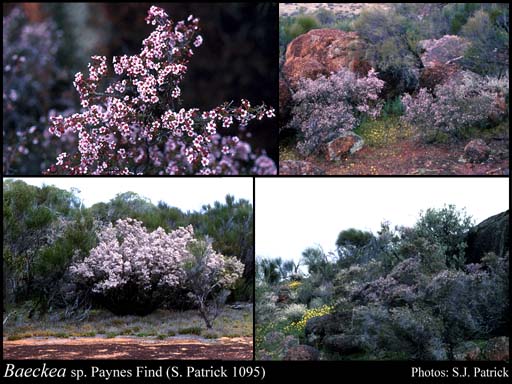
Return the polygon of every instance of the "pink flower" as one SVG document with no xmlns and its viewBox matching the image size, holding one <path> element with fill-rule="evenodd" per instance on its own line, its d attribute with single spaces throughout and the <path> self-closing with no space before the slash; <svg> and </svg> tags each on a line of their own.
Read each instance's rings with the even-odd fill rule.
<svg viewBox="0 0 512 384">
<path fill-rule="evenodd" d="M 51 119 L 50 133 L 60 138 L 64 132 L 76 133 L 79 137 L 76 156 L 68 156 L 64 169 L 62 161 L 51 167 L 51 172 L 70 174 L 137 174 L 144 173 L 143 165 L 156 174 L 206 174 L 204 162 L 208 161 L 208 172 L 215 174 L 236 174 L 248 171 L 258 156 L 250 152 L 242 162 L 235 158 L 223 156 L 228 154 L 232 145 L 242 141 L 238 137 L 236 142 L 230 137 L 222 137 L 217 131 L 217 121 L 222 121 L 223 128 L 238 128 L 244 135 L 246 125 L 255 118 L 274 117 L 276 111 L 263 105 L 254 107 L 246 100 L 242 100 L 242 107 L 235 107 L 230 102 L 207 111 L 200 111 L 196 108 L 185 109 L 179 107 L 181 92 L 180 84 L 187 70 L 191 47 L 199 47 L 203 41 L 202 36 L 197 35 L 199 19 L 191 17 L 186 21 L 172 22 L 162 8 L 151 6 L 145 21 L 156 27 L 143 42 L 141 53 L 130 56 L 126 55 L 112 58 L 114 76 L 104 90 L 100 89 L 105 82 L 108 73 L 107 58 L 103 56 L 93 56 L 88 66 L 89 74 L 86 80 L 81 72 L 76 74 L 73 83 L 79 95 L 83 111 L 66 118 L 60 116 Z M 120 160 L 127 158 L 129 154 L 134 157 L 132 162 L 119 164 Z M 201 165 L 194 160 L 201 158 Z"/>
</svg>

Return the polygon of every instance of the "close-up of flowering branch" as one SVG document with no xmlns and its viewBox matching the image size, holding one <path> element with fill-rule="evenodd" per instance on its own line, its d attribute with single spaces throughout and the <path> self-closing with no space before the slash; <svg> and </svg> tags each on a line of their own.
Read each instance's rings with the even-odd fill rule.
<svg viewBox="0 0 512 384">
<path fill-rule="evenodd" d="M 180 96 L 182 92 L 180 86 L 194 52 L 203 42 L 203 38 L 199 33 L 199 19 L 191 15 L 185 20 L 174 23 L 163 9 L 152 5 L 145 20 L 156 29 L 143 41 L 141 51 L 138 55 L 113 57 L 111 71 L 104 56 L 92 56 L 88 68 L 88 74 L 77 72 L 73 85 L 80 96 L 81 112 L 65 117 L 60 115 L 51 117 L 50 133 L 58 137 L 70 132 L 78 135 L 78 148 L 76 153 L 59 153 L 55 163 L 46 170 L 47 174 L 90 175 L 107 175 L 244 174 L 276 174 L 275 163 L 264 154 L 254 154 L 244 135 L 250 121 L 275 117 L 274 109 L 264 104 L 255 106 L 243 98 L 238 105 L 231 101 L 205 111 L 194 108 L 185 109 L 181 105 Z M 219 131 L 236 130 L 236 135 L 221 135 Z"/>
</svg>

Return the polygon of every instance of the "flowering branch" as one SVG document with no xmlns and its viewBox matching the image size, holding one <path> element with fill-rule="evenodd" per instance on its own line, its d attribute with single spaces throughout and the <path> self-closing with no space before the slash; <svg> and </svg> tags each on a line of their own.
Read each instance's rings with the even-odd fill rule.
<svg viewBox="0 0 512 384">
<path fill-rule="evenodd" d="M 145 21 L 157 28 L 144 41 L 140 55 L 113 57 L 114 81 L 101 92 L 99 87 L 109 74 L 106 56 L 92 56 L 87 77 L 80 72 L 75 75 L 74 85 L 79 95 L 83 111 L 67 117 L 56 116 L 51 119 L 50 133 L 58 137 L 69 131 L 79 134 L 78 152 L 72 155 L 61 153 L 57 158 L 57 162 L 48 169 L 47 173 L 111 175 L 148 174 L 231 174 L 240 173 L 241 163 L 255 163 L 249 172 L 259 174 L 276 174 L 275 164 L 264 154 L 258 157 L 252 153 L 249 145 L 241 140 L 239 136 L 221 136 L 218 132 L 219 127 L 225 128 L 237 127 L 242 134 L 251 120 L 275 117 L 274 108 L 263 105 L 253 107 L 248 100 L 242 100 L 238 107 L 229 102 L 202 113 L 198 108 L 179 109 L 181 91 L 180 84 L 188 68 L 189 60 L 193 55 L 193 49 L 202 45 L 203 39 L 198 33 L 199 20 L 191 15 L 186 21 L 180 21 L 174 24 L 163 9 L 152 6 Z"/>
</svg>

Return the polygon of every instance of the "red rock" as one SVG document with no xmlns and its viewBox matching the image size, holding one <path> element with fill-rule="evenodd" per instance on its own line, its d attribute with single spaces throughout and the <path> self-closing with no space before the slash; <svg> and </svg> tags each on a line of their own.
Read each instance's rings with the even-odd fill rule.
<svg viewBox="0 0 512 384">
<path fill-rule="evenodd" d="M 341 160 L 349 155 L 354 153 L 359 150 L 363 147 L 364 141 L 361 137 L 356 134 L 352 132 L 345 132 L 344 134 L 332 141 L 327 144 L 327 160 L 332 161 Z"/>
<path fill-rule="evenodd" d="M 316 79 L 321 75 L 328 75 L 332 72 L 336 72 L 343 68 L 347 68 L 360 75 L 366 75 L 371 67 L 363 58 L 364 50 L 364 43 L 360 40 L 355 32 L 346 32 L 338 30 L 328 29 L 314 29 L 305 34 L 299 36 L 290 43 L 287 47 L 283 69 L 283 73 L 286 79 L 293 88 L 299 79 L 304 78 Z"/>
<path fill-rule="evenodd" d="M 460 71 L 460 67 L 454 63 L 450 64 L 446 64 L 435 61 L 429 64 L 429 66 L 424 68 L 420 75 L 419 82 L 420 88 L 426 88 L 432 91 L 439 84 L 441 84 L 452 77 Z"/>
</svg>

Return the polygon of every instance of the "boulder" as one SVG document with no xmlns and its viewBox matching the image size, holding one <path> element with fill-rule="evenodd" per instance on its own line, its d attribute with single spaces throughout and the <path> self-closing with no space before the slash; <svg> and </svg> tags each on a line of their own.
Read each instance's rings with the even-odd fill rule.
<svg viewBox="0 0 512 384">
<path fill-rule="evenodd" d="M 509 338 L 505 336 L 498 337 L 488 340 L 487 344 L 483 352 L 483 356 L 485 360 L 500 361 L 509 361 Z"/>
<path fill-rule="evenodd" d="M 464 156 L 466 160 L 472 163 L 482 163 L 488 159 L 491 151 L 490 147 L 481 139 L 474 139 L 467 144 L 464 149 Z"/>
<path fill-rule="evenodd" d="M 342 333 L 344 329 L 347 329 L 350 325 L 352 318 L 351 312 L 345 311 L 340 311 L 333 314 L 329 314 L 311 318 L 306 322 L 305 333 L 306 340 L 313 345 L 321 344 L 324 337 L 328 335 L 333 335 Z"/>
<path fill-rule="evenodd" d="M 283 73 L 286 79 L 290 84 L 293 89 L 299 80 L 303 78 L 315 79 L 322 75 L 328 75 L 332 72 L 336 72 L 343 68 L 348 69 L 360 75 L 366 75 L 371 67 L 363 58 L 364 54 L 365 45 L 355 32 L 345 32 L 340 30 L 328 29 L 314 29 L 305 34 L 301 35 L 296 38 L 288 45 L 285 56 L 285 62 L 283 68 Z"/>
<path fill-rule="evenodd" d="M 466 260 L 467 263 L 479 263 L 482 257 L 489 252 L 494 252 L 497 256 L 502 257 L 508 252 L 509 246 L 509 212 L 508 210 L 499 214 L 492 216 L 471 229 L 468 233 L 467 237 Z"/>
<path fill-rule="evenodd" d="M 423 40 L 418 43 L 418 45 L 421 51 L 421 60 L 424 67 L 427 68 L 435 65 L 457 63 L 464 55 L 464 53 L 469 46 L 469 42 L 463 38 L 455 35 L 446 35 L 439 39 L 435 39 Z"/>
<path fill-rule="evenodd" d="M 293 347 L 289 348 L 284 357 L 284 360 L 293 361 L 312 361 L 319 360 L 320 355 L 318 350 L 310 346 L 306 345 L 298 345 Z"/>
<path fill-rule="evenodd" d="M 326 147 L 327 151 L 327 160 L 332 161 L 336 161 L 341 160 L 345 158 L 349 155 L 354 153 L 358 151 L 363 147 L 364 143 L 364 139 L 358 135 L 352 132 L 344 132 L 341 136 L 329 142 Z"/>
<path fill-rule="evenodd" d="M 279 162 L 279 174 L 282 175 L 323 175 L 324 171 L 307 161 L 285 160 Z"/>
<path fill-rule="evenodd" d="M 341 334 L 331 335 L 325 337 L 322 342 L 323 346 L 330 351 L 335 352 L 346 355 L 357 353 L 364 352 L 364 348 L 361 347 L 361 344 L 357 336 Z"/>
<path fill-rule="evenodd" d="M 314 344 L 320 341 L 327 333 L 329 328 L 331 328 L 334 317 L 332 314 L 329 314 L 321 316 L 313 317 L 306 322 L 305 330 L 305 334 L 306 340 L 310 343 Z"/>
<path fill-rule="evenodd" d="M 423 67 L 419 79 L 419 84 L 420 88 L 426 88 L 432 91 L 438 84 L 441 84 L 448 80 L 460 75 L 462 69 L 459 63 L 470 43 L 459 36 L 451 35 L 446 35 L 439 39 L 421 40 L 418 45 L 422 52 L 420 56 Z"/>
<path fill-rule="evenodd" d="M 453 352 L 453 359 L 459 361 L 474 361 L 480 359 L 481 350 L 479 346 L 474 342 L 469 341 L 458 344 L 454 349 Z"/>
</svg>

